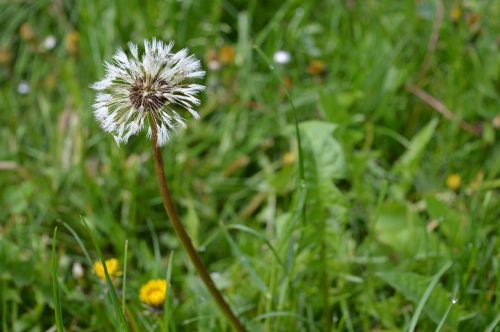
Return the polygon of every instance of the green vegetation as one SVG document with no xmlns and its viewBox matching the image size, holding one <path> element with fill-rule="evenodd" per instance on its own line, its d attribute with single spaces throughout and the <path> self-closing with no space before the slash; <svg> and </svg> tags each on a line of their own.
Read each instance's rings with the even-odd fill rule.
<svg viewBox="0 0 500 332">
<path fill-rule="evenodd" d="M 199 121 L 193 120 L 162 149 L 169 184 L 183 222 L 219 288 L 250 331 L 500 331 L 500 65 L 500 2 L 489 0 L 358 1 L 350 0 L 227 1 L 140 1 L 0 0 L 0 331 L 230 331 L 230 327 L 205 288 L 175 236 L 165 214 L 155 178 L 151 144 L 142 133 L 119 147 L 96 123 L 91 108 L 95 94 L 88 86 L 100 78 L 114 51 L 131 40 L 138 43 L 155 36 L 166 41 L 175 40 L 175 50 L 185 47 L 202 59 L 206 74 Z M 168 296 L 163 312 L 147 308 L 139 299 L 139 290 L 149 279 L 169 279 Z M 122 275 L 105 271 L 104 281 L 93 272 L 93 263 L 117 257 Z M 290 64 L 273 64 L 273 54 L 282 49 L 291 54 Z"/>
</svg>

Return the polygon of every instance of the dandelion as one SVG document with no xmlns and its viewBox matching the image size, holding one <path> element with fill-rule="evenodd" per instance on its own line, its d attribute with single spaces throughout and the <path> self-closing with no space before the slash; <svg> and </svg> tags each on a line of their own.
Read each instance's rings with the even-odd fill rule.
<svg viewBox="0 0 500 332">
<path fill-rule="evenodd" d="M 105 264 L 110 278 L 118 277 L 120 273 L 118 260 L 116 258 L 112 258 L 105 261 Z M 104 267 L 101 261 L 98 261 L 94 263 L 93 268 L 94 272 L 102 281 L 106 281 L 105 270 L 104 272 Z"/>
<path fill-rule="evenodd" d="M 448 176 L 446 182 L 448 188 L 455 191 L 459 189 L 461 184 L 461 179 L 459 175 L 457 174 L 452 174 Z"/>
<path fill-rule="evenodd" d="M 140 300 L 145 304 L 151 307 L 156 308 L 161 308 L 163 305 L 166 299 L 168 287 L 166 280 L 157 279 L 155 280 L 150 280 L 140 288 L 139 295 Z"/>
<path fill-rule="evenodd" d="M 280 51 L 275 52 L 273 56 L 273 59 L 275 63 L 281 65 L 285 65 L 289 63 L 291 59 L 291 56 L 289 52 L 282 50 L 278 50 Z"/>
<path fill-rule="evenodd" d="M 166 44 L 159 40 L 144 41 L 144 53 L 140 57 L 137 45 L 129 42 L 130 58 L 120 49 L 116 52 L 111 62 L 106 62 L 106 76 L 101 80 L 90 86 L 98 92 L 93 107 L 95 116 L 105 131 L 112 133 L 118 143 L 128 141 L 129 137 L 138 133 L 146 126 L 148 136 L 152 142 L 156 178 L 165 210 L 173 229 L 196 270 L 215 301 L 237 332 L 246 330 L 215 285 L 207 269 L 193 244 L 180 219 L 168 187 L 164 170 L 163 158 L 159 148 L 165 144 L 177 127 L 185 127 L 185 121 L 179 112 L 190 113 L 195 119 L 200 117 L 194 109 L 200 103 L 196 96 L 198 92 L 204 90 L 204 86 L 188 82 L 190 79 L 201 78 L 205 75 L 199 60 L 184 49 L 176 53 L 172 53 L 173 42 Z M 166 286 L 145 287 L 143 301 L 152 305 L 158 305 L 164 301 L 165 295 L 161 296 L 161 292 L 166 293 Z"/>
<path fill-rule="evenodd" d="M 200 84 L 190 84 L 185 81 L 191 78 L 201 78 L 206 73 L 200 69 L 200 61 L 193 56 L 189 56 L 186 49 L 172 54 L 173 43 L 165 44 L 155 39 L 144 42 L 145 52 L 140 58 L 137 45 L 129 42 L 129 47 L 132 57 L 128 57 L 123 50 L 119 49 L 114 56 L 112 62 L 106 64 L 106 75 L 102 80 L 95 83 L 90 87 L 99 91 L 93 106 L 95 116 L 105 131 L 112 133 L 118 143 L 122 142 L 126 143 L 130 136 L 137 134 L 146 125 L 148 129 L 148 137 L 152 137 L 152 129 L 158 133 L 158 146 L 163 146 L 178 127 L 185 127 L 185 122 L 182 116 L 178 113 L 178 109 L 184 109 L 197 119 L 199 115 L 192 107 L 199 105 L 199 100 L 194 96 L 205 88 Z"/>
</svg>

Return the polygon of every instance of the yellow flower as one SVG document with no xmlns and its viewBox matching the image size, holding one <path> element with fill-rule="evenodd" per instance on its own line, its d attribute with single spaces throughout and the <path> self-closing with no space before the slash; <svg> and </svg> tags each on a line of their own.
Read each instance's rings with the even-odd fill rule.
<svg viewBox="0 0 500 332">
<path fill-rule="evenodd" d="M 457 174 L 452 174 L 447 177 L 446 183 L 449 189 L 454 190 L 458 190 L 461 184 L 461 179 L 459 175 Z"/>
<path fill-rule="evenodd" d="M 74 31 L 69 33 L 65 36 L 66 48 L 68 52 L 71 56 L 75 56 L 78 54 L 80 37 L 78 33 Z"/>
<path fill-rule="evenodd" d="M 228 65 L 234 62 L 235 54 L 234 48 L 233 48 L 230 46 L 224 46 L 220 48 L 219 53 L 219 61 L 224 65 Z"/>
<path fill-rule="evenodd" d="M 21 37 L 24 41 L 33 41 L 31 40 L 35 39 L 35 34 L 30 24 L 26 22 L 27 23 L 23 23 L 20 28 L 19 33 Z"/>
<path fill-rule="evenodd" d="M 327 70 L 327 66 L 326 65 L 323 61 L 319 60 L 311 60 L 307 69 L 308 73 L 313 76 L 317 76 L 326 74 Z"/>
<path fill-rule="evenodd" d="M 161 307 L 164 303 L 166 298 L 168 286 L 166 280 L 158 279 L 154 280 L 151 280 L 141 287 L 139 294 L 140 299 L 143 303 L 152 307 Z"/>
<path fill-rule="evenodd" d="M 112 258 L 105 261 L 106 266 L 110 277 L 111 278 L 115 277 L 119 275 L 119 264 L 117 259 L 113 258 Z M 105 273 L 104 271 L 104 267 L 100 260 L 94 263 L 93 268 L 94 272 L 101 280 L 106 281 Z"/>
<path fill-rule="evenodd" d="M 283 155 L 282 160 L 283 164 L 286 166 L 293 164 L 295 160 L 295 154 L 292 152 L 288 152 Z"/>
<path fill-rule="evenodd" d="M 456 6 L 451 9 L 450 14 L 451 19 L 453 22 L 457 22 L 460 19 L 461 15 L 461 11 L 459 7 L 457 6 Z"/>
</svg>

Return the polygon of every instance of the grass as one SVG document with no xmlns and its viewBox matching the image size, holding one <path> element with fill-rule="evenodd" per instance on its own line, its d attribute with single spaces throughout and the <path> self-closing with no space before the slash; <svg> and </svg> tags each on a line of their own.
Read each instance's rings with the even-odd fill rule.
<svg viewBox="0 0 500 332">
<path fill-rule="evenodd" d="M 500 143 L 498 139 L 500 94 L 499 22 L 500 6 L 496 1 L 314 1 L 310 0 L 268 1 L 24 1 L 0 1 L 0 227 L 0 329 L 7 332 L 56 330 L 79 331 L 230 331 L 229 326 L 195 273 L 166 219 L 155 180 L 150 144 L 144 136 L 136 136 L 128 145 L 117 147 L 112 138 L 100 130 L 90 108 L 95 94 L 87 87 L 103 74 L 103 61 L 109 59 L 116 48 L 154 36 L 176 42 L 176 49 L 187 47 L 201 58 L 207 73 L 199 121 L 192 120 L 163 150 L 166 172 L 181 218 L 221 291 L 251 331 L 494 331 L 500 329 L 500 234 Z M 170 285 L 165 312 L 154 312 L 139 303 L 138 290 L 146 281 L 166 276 Z M 103 285 L 92 272 L 93 261 L 117 257 L 125 275 Z M 293 57 L 288 65 L 271 65 L 274 51 L 287 49 Z M 456 191 L 445 186 L 449 174 L 459 174 L 462 183 Z M 42 42 L 51 34 L 56 38 L 55 48 L 45 49 Z M 30 87 L 26 95 L 18 92 L 23 81 Z M 77 265 L 83 266 L 84 274 L 73 273 Z M 212 70 L 215 61 L 221 69 Z"/>
</svg>

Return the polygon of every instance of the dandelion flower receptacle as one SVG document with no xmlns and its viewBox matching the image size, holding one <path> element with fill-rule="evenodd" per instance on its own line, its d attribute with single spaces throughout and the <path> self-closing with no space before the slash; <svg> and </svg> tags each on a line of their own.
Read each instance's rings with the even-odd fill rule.
<svg viewBox="0 0 500 332">
<path fill-rule="evenodd" d="M 90 86 L 98 92 L 93 107 L 95 116 L 105 131 L 112 133 L 118 143 L 126 143 L 130 137 L 140 132 L 146 125 L 148 137 L 152 137 L 153 128 L 158 134 L 157 144 L 161 146 L 165 144 L 176 129 L 180 127 L 185 127 L 185 121 L 181 113 L 188 113 L 195 118 L 199 118 L 199 113 L 192 108 L 199 105 L 199 101 L 196 96 L 198 92 L 203 90 L 204 86 L 188 82 L 189 79 L 202 78 L 205 74 L 199 60 L 184 49 L 176 53 L 172 53 L 173 42 L 166 44 L 153 38 L 153 41 L 144 41 L 144 53 L 140 57 L 137 44 L 129 43 L 130 57 L 120 48 L 114 55 L 112 61 L 105 64 L 106 73 L 103 79 Z"/>
<path fill-rule="evenodd" d="M 151 138 L 154 158 L 155 173 L 163 204 L 171 225 L 197 272 L 220 309 L 236 331 L 247 331 L 232 310 L 216 286 L 184 227 L 181 222 L 167 184 L 160 147 L 166 143 L 176 129 L 186 125 L 182 114 L 189 114 L 196 119 L 200 117 L 194 109 L 200 103 L 196 96 L 198 92 L 204 90 L 204 86 L 190 82 L 191 79 L 201 78 L 206 74 L 201 68 L 200 61 L 184 49 L 176 53 L 172 53 L 173 43 L 166 43 L 154 39 L 144 42 L 144 53 L 139 55 L 138 45 L 129 42 L 130 58 L 120 49 L 116 52 L 111 62 L 105 62 L 106 72 L 105 77 L 90 87 L 98 91 L 93 108 L 95 117 L 106 132 L 112 133 L 117 143 L 127 142 L 129 138 L 147 127 L 147 136 Z M 153 295 L 150 300 L 157 303 L 160 298 Z"/>
</svg>

